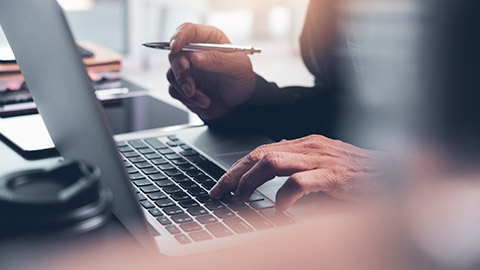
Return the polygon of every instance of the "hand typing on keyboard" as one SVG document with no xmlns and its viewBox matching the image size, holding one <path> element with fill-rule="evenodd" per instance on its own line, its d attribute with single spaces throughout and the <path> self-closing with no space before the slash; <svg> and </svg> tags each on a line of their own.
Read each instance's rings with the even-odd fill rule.
<svg viewBox="0 0 480 270">
<path fill-rule="evenodd" d="M 254 190 L 259 186 L 277 176 L 290 176 L 286 183 L 281 187 L 276 196 L 276 207 L 281 210 L 286 209 L 304 195 L 314 192 L 324 192 L 339 199 L 356 200 L 363 198 L 363 196 L 376 190 L 371 180 L 378 174 L 373 165 L 374 160 L 377 156 L 376 152 L 358 148 L 352 145 L 317 135 L 314 135 L 291 141 L 284 140 L 280 142 L 261 146 L 235 163 L 229 172 L 222 176 L 219 181 L 210 192 L 211 197 L 220 198 L 235 189 L 234 201 L 238 203 L 247 200 Z"/>
</svg>

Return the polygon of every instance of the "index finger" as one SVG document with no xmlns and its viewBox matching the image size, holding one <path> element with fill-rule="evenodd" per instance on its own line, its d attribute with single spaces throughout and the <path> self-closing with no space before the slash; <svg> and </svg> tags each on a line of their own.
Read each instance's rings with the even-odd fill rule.
<svg viewBox="0 0 480 270">
<path fill-rule="evenodd" d="M 170 49 L 172 54 L 180 52 L 183 47 L 187 44 L 193 42 L 218 43 L 230 43 L 230 42 L 223 32 L 217 28 L 212 26 L 203 25 L 190 23 L 185 23 L 178 27 L 175 33 L 171 39 Z"/>
</svg>

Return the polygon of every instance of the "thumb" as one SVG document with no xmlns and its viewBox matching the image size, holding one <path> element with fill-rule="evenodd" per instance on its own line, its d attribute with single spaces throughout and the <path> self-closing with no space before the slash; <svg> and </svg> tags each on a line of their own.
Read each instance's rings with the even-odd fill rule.
<svg viewBox="0 0 480 270">
<path fill-rule="evenodd" d="M 246 55 L 242 52 L 230 53 L 226 53 L 215 51 L 206 51 L 204 52 L 196 52 L 191 54 L 190 58 L 192 63 L 198 68 L 207 71 L 212 72 L 216 72 L 234 75 L 237 74 L 241 74 L 245 69 L 245 63 L 249 64 L 251 62 L 243 60 Z"/>
</svg>

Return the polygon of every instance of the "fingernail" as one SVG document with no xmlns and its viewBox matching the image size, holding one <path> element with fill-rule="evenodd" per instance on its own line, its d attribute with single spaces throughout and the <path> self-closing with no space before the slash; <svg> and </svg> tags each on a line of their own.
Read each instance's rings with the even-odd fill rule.
<svg viewBox="0 0 480 270">
<path fill-rule="evenodd" d="M 170 48 L 172 48 L 173 47 L 176 40 L 174 39 L 173 38 L 170 42 Z"/>
<path fill-rule="evenodd" d="M 187 97 L 192 97 L 194 93 L 193 94 L 193 90 L 189 83 L 185 83 L 182 85 L 182 89 L 184 93 Z"/>
</svg>

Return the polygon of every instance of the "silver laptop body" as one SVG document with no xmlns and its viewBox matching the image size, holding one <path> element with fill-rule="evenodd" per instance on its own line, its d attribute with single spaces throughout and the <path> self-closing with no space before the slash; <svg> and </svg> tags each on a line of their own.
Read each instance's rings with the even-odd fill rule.
<svg viewBox="0 0 480 270">
<path fill-rule="evenodd" d="M 61 8 L 55 0 L 1 0 L 0 5 L 0 23 L 11 46 L 40 113 L 59 152 L 64 158 L 84 160 L 101 167 L 103 184 L 109 187 L 114 193 L 113 212 L 124 225 L 143 245 L 152 250 L 158 247 L 161 253 L 166 255 L 179 256 L 232 246 L 242 242 L 254 240 L 261 233 L 269 233 L 280 227 L 273 225 L 274 229 L 260 230 L 249 224 L 252 232 L 246 233 L 237 233 L 228 227 L 233 234 L 227 237 L 217 237 L 208 231 L 205 224 L 197 222 L 201 230 L 209 233 L 211 239 L 192 239 L 189 232 L 184 231 L 181 223 L 172 222 L 172 217 L 162 212 L 181 232 L 172 234 L 165 226 L 159 223 L 158 216 L 153 215 L 146 209 L 139 206 L 136 192 L 142 188 L 133 185 L 124 163 L 130 168 L 136 165 L 119 154 L 117 143 L 121 146 L 131 140 L 141 140 L 148 138 L 158 138 L 165 143 L 169 135 L 175 135 L 177 140 L 191 147 L 216 165 L 226 170 L 238 159 L 259 145 L 272 142 L 264 137 L 226 136 L 215 133 L 205 126 L 188 128 L 175 131 L 147 131 L 115 136 L 114 140 L 101 104 L 94 95 L 94 89 L 88 76 Z M 257 189 L 255 195 L 263 198 L 265 204 L 274 203 L 276 192 L 287 178 L 276 178 Z M 297 222 L 304 206 L 297 204 L 286 215 Z M 178 239 L 179 234 L 187 236 L 189 244 L 181 244 Z M 158 233 L 154 236 L 150 233 L 146 220 Z M 139 172 L 144 178 L 149 179 L 148 173 Z M 155 200 L 147 199 L 148 203 L 155 204 Z M 236 216 L 241 222 L 246 221 L 242 217 Z M 149 145 L 155 151 L 159 150 Z M 210 209 L 208 214 L 214 214 Z"/>
</svg>

